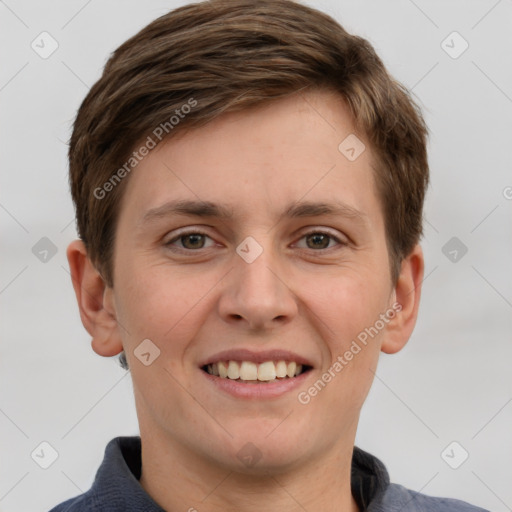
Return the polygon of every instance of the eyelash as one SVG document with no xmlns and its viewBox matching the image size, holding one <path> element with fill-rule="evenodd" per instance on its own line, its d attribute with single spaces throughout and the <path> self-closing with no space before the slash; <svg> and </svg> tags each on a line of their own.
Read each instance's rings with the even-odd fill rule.
<svg viewBox="0 0 512 512">
<path fill-rule="evenodd" d="M 211 238 L 208 234 L 199 230 L 191 230 L 182 232 L 164 244 L 167 247 L 174 252 L 182 252 L 186 253 L 199 252 L 209 248 L 189 249 L 176 247 L 172 247 L 172 244 L 184 237 L 191 235 L 199 235 Z M 300 239 L 307 237 L 308 235 L 321 234 L 327 236 L 338 243 L 340 247 L 348 246 L 348 242 L 340 239 L 338 237 L 327 231 L 321 230 L 312 230 L 301 235 Z M 335 249 L 335 247 L 329 247 L 331 248 L 317 249 L 300 249 L 303 250 L 317 252 L 323 252 Z"/>
</svg>

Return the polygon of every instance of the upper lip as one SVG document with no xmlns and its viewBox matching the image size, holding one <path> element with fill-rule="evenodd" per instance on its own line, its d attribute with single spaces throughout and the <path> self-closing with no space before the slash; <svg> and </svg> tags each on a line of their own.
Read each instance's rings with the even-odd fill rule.
<svg viewBox="0 0 512 512">
<path fill-rule="evenodd" d="M 281 349 L 268 350 L 264 351 L 253 351 L 246 349 L 232 349 L 219 352 L 204 359 L 199 365 L 201 367 L 221 361 L 249 361 L 258 364 L 268 361 L 278 361 L 283 360 L 289 362 L 296 362 L 296 363 L 312 367 L 313 365 L 308 359 L 293 352 Z"/>
</svg>

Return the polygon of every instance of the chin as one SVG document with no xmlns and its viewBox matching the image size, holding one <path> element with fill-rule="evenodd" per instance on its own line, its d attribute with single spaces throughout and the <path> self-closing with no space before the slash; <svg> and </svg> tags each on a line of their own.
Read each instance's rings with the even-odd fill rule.
<svg viewBox="0 0 512 512">
<path fill-rule="evenodd" d="M 235 438 L 231 440 L 231 446 L 228 454 L 222 457 L 229 470 L 243 474 L 260 475 L 277 474 L 289 471 L 302 462 L 305 455 L 305 448 L 303 440 L 308 438 L 308 436 L 291 435 L 285 430 L 279 433 L 268 428 L 240 430 L 240 434 L 233 433 Z M 278 423 L 274 422 L 274 428 Z"/>
</svg>

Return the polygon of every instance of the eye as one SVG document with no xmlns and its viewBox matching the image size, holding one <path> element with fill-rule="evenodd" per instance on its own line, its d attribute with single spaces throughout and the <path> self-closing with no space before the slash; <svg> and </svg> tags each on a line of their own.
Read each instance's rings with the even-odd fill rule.
<svg viewBox="0 0 512 512">
<path fill-rule="evenodd" d="M 176 247 L 177 250 L 192 250 L 201 249 L 205 248 L 204 243 L 205 238 L 211 238 L 203 232 L 197 231 L 189 231 L 187 232 L 183 232 L 169 241 L 165 243 L 165 246 L 173 246 L 175 242 L 180 241 L 183 247 Z"/>
<path fill-rule="evenodd" d="M 313 230 L 315 231 L 310 231 L 302 235 L 301 240 L 306 238 L 306 244 L 310 244 L 305 249 L 312 249 L 316 250 L 321 249 L 330 249 L 333 247 L 328 247 L 331 240 L 335 240 L 340 246 L 346 246 L 347 242 L 341 239 L 329 232 L 325 231 L 317 230 Z"/>
<path fill-rule="evenodd" d="M 205 238 L 212 239 L 206 233 L 196 230 L 192 231 L 182 232 L 164 244 L 172 250 L 188 252 L 207 248 L 205 244 Z M 307 246 L 299 248 L 303 249 L 322 250 L 332 249 L 333 247 L 329 247 L 331 241 L 335 241 L 339 246 L 346 246 L 348 243 L 329 232 L 320 230 L 314 230 L 306 233 L 301 236 L 300 240 L 305 239 Z M 182 246 L 175 246 L 178 241 Z"/>
</svg>

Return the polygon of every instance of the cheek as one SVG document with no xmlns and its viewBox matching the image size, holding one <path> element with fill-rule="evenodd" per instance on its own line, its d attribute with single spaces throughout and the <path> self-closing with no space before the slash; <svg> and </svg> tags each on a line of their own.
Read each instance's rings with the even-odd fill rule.
<svg viewBox="0 0 512 512">
<path fill-rule="evenodd" d="M 117 292 L 121 296 L 119 312 L 119 321 L 127 330 L 120 329 L 132 374 L 134 389 L 140 410 L 151 410 L 154 417 L 160 417 L 165 425 L 172 424 L 172 415 L 178 412 L 191 426 L 197 419 L 191 411 L 195 411 L 194 403 L 183 391 L 179 383 L 183 376 L 184 368 L 188 368 L 190 361 L 186 361 L 191 340 L 195 339 L 204 321 L 207 293 L 218 279 L 210 279 L 204 274 L 198 276 L 182 275 L 175 268 L 160 265 L 140 267 L 136 274 L 135 267 L 119 278 L 123 285 Z M 160 350 L 159 355 L 150 365 L 146 366 L 138 361 L 134 352 L 144 339 L 150 339 Z M 162 405 L 168 402 L 173 404 L 172 410 Z"/>
<path fill-rule="evenodd" d="M 329 353 L 322 368 L 324 379 L 333 392 L 324 394 L 326 400 L 333 406 L 339 406 L 341 400 L 346 407 L 356 409 L 362 404 L 370 388 L 373 378 L 371 370 L 375 371 L 380 351 L 380 339 L 385 329 L 379 316 L 386 312 L 388 288 L 379 280 L 372 280 L 365 276 L 359 275 L 330 282 L 329 293 L 317 300 L 315 312 L 322 321 L 323 334 Z"/>
<path fill-rule="evenodd" d="M 173 349 L 177 350 L 179 346 L 175 344 L 169 344 L 167 340 L 175 340 L 186 339 L 194 334 L 189 329 L 198 327 L 196 316 L 201 309 L 200 301 L 207 293 L 211 286 L 205 276 L 198 277 L 182 276 L 170 269 L 164 272 L 164 266 L 158 267 L 147 267 L 143 272 L 132 270 L 123 281 L 123 285 L 119 292 L 121 296 L 121 306 L 118 310 L 121 322 L 125 324 L 129 334 L 129 344 L 136 343 L 137 339 L 149 338 L 153 341 L 163 350 Z"/>
<path fill-rule="evenodd" d="M 333 279 L 326 283 L 328 291 L 321 295 L 317 294 L 315 310 L 325 324 L 326 332 L 329 338 L 337 341 L 333 344 L 341 350 L 362 331 L 375 323 L 381 313 L 385 312 L 388 290 L 381 281 L 366 275 L 354 273 L 338 279 Z"/>
</svg>

